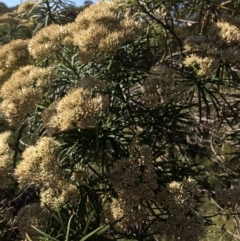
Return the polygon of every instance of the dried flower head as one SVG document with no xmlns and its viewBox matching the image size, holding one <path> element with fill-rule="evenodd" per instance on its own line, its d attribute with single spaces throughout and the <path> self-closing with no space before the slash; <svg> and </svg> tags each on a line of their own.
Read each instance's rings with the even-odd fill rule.
<svg viewBox="0 0 240 241">
<path fill-rule="evenodd" d="M 147 221 L 147 217 L 149 216 L 149 209 L 145 206 L 146 202 L 150 202 L 155 199 L 155 191 L 158 186 L 157 181 L 157 177 L 154 169 L 152 155 L 152 151 L 150 147 L 146 146 L 141 146 L 139 149 L 139 153 L 132 153 L 129 159 L 122 159 L 118 161 L 115 161 L 112 170 L 111 170 L 109 179 L 119 198 L 114 200 L 108 204 L 104 212 L 105 217 L 107 222 L 113 222 L 119 220 L 118 222 L 115 227 L 121 231 L 129 230 L 130 227 L 136 227 L 140 228 L 145 221 Z M 121 218 L 121 222 L 119 219 Z"/>
<path fill-rule="evenodd" d="M 40 197 L 42 206 L 46 206 L 52 210 L 56 210 L 57 208 L 61 207 L 66 204 L 72 203 L 72 204 L 76 202 L 79 196 L 79 191 L 75 185 L 73 185 L 66 180 L 62 180 L 58 181 L 55 177 L 54 181 L 51 181 L 48 186 L 43 187 L 40 192 Z"/>
<path fill-rule="evenodd" d="M 142 100 L 147 107 L 153 109 L 158 107 L 162 105 L 173 101 L 177 102 L 184 99 L 184 93 L 186 90 L 186 86 L 180 82 L 179 77 L 175 70 L 165 65 L 159 65 L 161 66 L 154 67 L 151 71 L 151 75 L 145 80 L 143 82 L 141 86 L 142 94 Z"/>
<path fill-rule="evenodd" d="M 149 200 L 154 199 L 155 193 L 154 195 L 154 190 L 158 187 L 156 178 L 156 174 L 154 169 L 152 155 L 152 151 L 150 147 L 146 146 L 141 146 L 139 152 L 140 153 L 133 153 L 129 159 L 123 159 L 114 162 L 113 168 L 110 174 L 110 180 L 113 186 L 122 198 L 126 199 L 133 204 L 140 203 L 140 201 L 145 199 Z M 146 192 L 149 194 L 146 196 Z"/>
<path fill-rule="evenodd" d="M 206 234 L 206 229 L 203 217 L 198 214 L 197 209 L 197 203 L 194 197 L 199 194 L 197 185 L 195 180 L 188 178 L 190 179 L 185 179 L 181 182 L 172 181 L 166 188 L 162 186 L 158 194 L 156 201 L 160 207 L 162 205 L 169 212 L 167 217 L 166 212 L 164 215 L 165 218 L 163 220 L 159 219 L 154 223 L 153 229 L 158 233 L 164 238 L 168 240 L 201 240 Z"/>
<path fill-rule="evenodd" d="M 219 65 L 219 60 L 216 59 L 211 57 L 201 57 L 195 54 L 191 54 L 186 57 L 183 63 L 186 65 L 184 66 L 191 67 L 196 73 L 196 74 L 202 77 L 211 77 L 214 75 L 215 71 Z"/>
<path fill-rule="evenodd" d="M 125 199 L 120 198 L 118 199 L 114 199 L 109 203 L 105 206 L 104 211 L 105 222 L 110 223 L 115 223 L 114 227 L 117 231 L 124 232 L 129 232 L 132 228 L 136 228 L 141 229 L 144 222 L 146 222 L 149 215 L 149 211 L 146 208 L 146 206 L 139 204 L 134 206 L 130 206 L 125 200 Z"/>
<path fill-rule="evenodd" d="M 18 40 L 13 40 L 9 43 L 4 45 L 0 48 L 0 57 L 1 55 L 0 62 L 0 69 L 2 73 L 1 74 L 2 79 L 4 80 L 12 74 L 12 72 L 20 67 L 25 65 L 28 63 L 29 55 L 28 48 L 27 50 L 28 44 L 28 40 L 16 39 Z"/>
<path fill-rule="evenodd" d="M 22 2 L 18 7 L 16 11 L 17 14 L 19 14 L 27 12 L 31 10 L 39 1 L 37 0 L 26 0 Z"/>
<path fill-rule="evenodd" d="M 78 128 L 82 129 L 95 127 L 97 123 L 100 112 L 106 108 L 108 104 L 107 98 L 99 94 L 93 96 L 92 92 L 88 90 L 84 90 L 83 88 L 78 88 L 72 90 L 65 96 L 56 104 L 56 108 L 55 112 L 52 107 L 50 111 L 46 110 L 43 114 L 43 121 L 45 120 L 49 121 L 44 123 L 46 128 L 50 130 L 50 132 L 55 131 L 53 130 L 64 131 Z M 47 114 L 52 114 L 52 116 L 47 116 Z"/>
<path fill-rule="evenodd" d="M 34 35 L 30 41 L 28 47 L 30 55 L 34 57 L 35 58 L 45 58 L 52 54 L 53 53 L 58 51 L 61 49 L 61 45 L 69 42 L 69 36 L 71 33 L 71 27 L 69 30 L 69 25 L 65 26 L 57 25 L 58 24 L 53 24 L 44 28 L 43 28 Z"/>
<path fill-rule="evenodd" d="M 198 51 L 199 55 L 194 54 L 187 56 L 184 62 L 187 66 L 192 66 L 198 75 L 202 76 L 209 77 L 214 74 L 214 70 L 218 67 L 221 60 L 225 63 L 229 63 L 234 64 L 239 63 L 240 59 L 239 58 L 240 36 L 238 27 L 227 22 L 217 22 L 211 27 L 205 36 L 201 35 L 194 35 L 187 38 L 184 42 L 184 48 L 188 51 L 197 53 Z M 204 55 L 204 58 L 200 57 Z"/>
<path fill-rule="evenodd" d="M 73 169 L 73 172 L 70 178 L 70 179 L 75 185 L 80 186 L 87 186 L 89 182 L 88 183 L 90 176 L 90 171 L 88 167 L 87 166 L 83 166 L 79 164 L 76 164 Z"/>
<path fill-rule="evenodd" d="M 0 185 L 0 189 L 6 188 L 8 184 L 9 176 L 8 169 L 11 157 L 11 156 L 9 153 L 9 147 L 8 142 L 11 135 L 11 132 L 7 131 L 0 134 L 0 178 L 1 176 Z"/>
<path fill-rule="evenodd" d="M 198 191 L 196 183 L 194 179 L 188 178 L 190 179 L 186 179 L 181 183 L 174 181 L 168 185 L 168 190 L 169 190 L 172 202 L 169 203 L 169 209 L 171 213 L 174 213 L 175 211 L 179 212 L 179 209 L 183 209 L 185 213 L 186 212 L 195 210 L 195 209 L 197 205 L 196 201 L 194 198 L 198 193 Z"/>
<path fill-rule="evenodd" d="M 41 184 L 41 185 L 45 183 L 45 185 L 51 181 L 55 181 L 55 177 L 60 177 L 62 173 L 60 168 L 57 165 L 57 158 L 56 151 L 59 147 L 59 143 L 55 141 L 52 138 L 44 137 L 37 142 L 36 146 L 30 146 L 23 152 L 22 156 L 22 160 L 17 166 L 15 170 L 15 175 L 17 179 L 20 186 L 24 187 L 28 186 L 33 183 L 37 184 Z"/>
<path fill-rule="evenodd" d="M 58 160 L 57 151 L 59 147 L 59 143 L 48 137 L 44 137 L 39 140 L 35 146 L 30 146 L 23 152 L 22 156 L 22 160 L 17 166 L 15 170 L 15 175 L 17 179 L 20 186 L 25 187 L 31 184 L 37 184 L 41 186 L 40 193 L 40 199 L 43 206 L 46 205 L 50 208 L 54 210 L 57 206 L 61 206 L 67 203 L 72 202 L 77 199 L 79 193 L 75 185 L 71 184 L 71 182 L 65 179 L 67 172 L 60 168 L 57 161 Z"/>
<path fill-rule="evenodd" d="M 206 36 L 200 35 L 192 35 L 188 37 L 187 37 L 184 42 L 184 49 L 188 51 L 195 51 L 204 52 L 208 49 L 212 47 L 210 46 L 209 45 L 209 40 Z"/>
<path fill-rule="evenodd" d="M 211 34 L 214 39 L 215 36 L 216 40 L 216 44 L 220 46 L 227 45 L 232 45 L 236 44 L 239 45 L 240 41 L 240 29 L 237 27 L 226 22 L 218 22 L 210 29 L 210 33 L 208 34 Z"/>
<path fill-rule="evenodd" d="M 179 209 L 178 215 L 173 215 L 168 218 L 166 223 L 162 227 L 161 224 L 158 228 L 164 227 L 162 231 L 158 230 L 163 232 L 162 236 L 167 240 L 172 240 L 170 241 L 179 240 L 192 240 L 199 241 L 203 239 L 206 235 L 206 228 L 204 224 L 204 220 L 202 216 L 201 216 L 196 212 L 192 212 L 191 214 L 187 215 L 180 210 Z"/>
<path fill-rule="evenodd" d="M 72 23 L 68 23 L 62 26 L 61 25 L 60 32 L 61 37 L 60 39 L 60 43 L 64 45 L 70 45 L 70 46 L 74 45 L 73 37 L 73 33 L 75 28 L 75 22 L 70 22 Z"/>
<path fill-rule="evenodd" d="M 3 85 L 1 89 L 0 96 L 3 100 L 0 107 L 2 111 L 11 125 L 16 125 L 20 124 L 24 120 L 26 116 L 34 111 L 36 104 L 41 103 L 44 89 L 49 87 L 53 77 L 53 72 L 51 68 L 41 68 L 29 65 L 21 68 L 12 74 L 12 75 Z"/>
<path fill-rule="evenodd" d="M 15 218 L 14 222 L 17 224 L 18 229 L 20 233 L 21 238 L 25 239 L 27 237 L 26 234 L 32 239 L 36 240 L 36 238 L 41 236 L 40 233 L 35 230 L 32 226 L 33 226 L 40 230 L 44 232 L 51 214 L 50 213 L 47 209 L 41 206 L 40 207 L 40 203 L 34 203 L 34 204 L 23 206 L 20 210 Z"/>
<path fill-rule="evenodd" d="M 223 63 L 226 63 L 235 64 L 240 62 L 240 53 L 239 55 L 240 48 L 237 46 L 227 46 L 227 47 L 215 50 L 216 51 L 208 51 L 209 56 L 211 54 L 213 58 L 217 59 L 221 59 Z"/>
<path fill-rule="evenodd" d="M 80 48 L 80 61 L 84 63 L 91 61 L 98 62 L 102 62 L 106 58 L 107 54 L 111 53 L 115 53 L 118 48 L 125 42 L 131 41 L 141 34 L 142 27 L 136 22 L 130 18 L 125 18 L 118 13 L 123 9 L 120 5 L 123 1 L 119 0 L 115 0 L 113 1 L 101 1 L 88 7 L 82 12 L 78 16 L 75 21 L 75 26 L 73 29 L 73 36 L 74 44 Z"/>
<path fill-rule="evenodd" d="M 5 26 L 4 25 L 6 26 L 7 23 L 10 23 L 14 25 L 19 23 L 20 21 L 20 19 L 16 18 L 16 17 L 13 13 L 7 12 L 9 13 L 6 13 L 0 16 L 0 27 L 1 25 Z"/>
</svg>

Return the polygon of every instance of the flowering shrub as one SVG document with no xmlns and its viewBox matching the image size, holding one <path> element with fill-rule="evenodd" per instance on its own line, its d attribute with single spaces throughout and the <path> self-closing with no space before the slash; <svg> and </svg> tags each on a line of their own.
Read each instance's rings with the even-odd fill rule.
<svg viewBox="0 0 240 241">
<path fill-rule="evenodd" d="M 29 0 L 20 5 L 14 13 L 14 18 L 31 22 L 32 38 L 21 36 L 0 47 L 0 106 L 2 126 L 0 136 L 0 234 L 4 240 L 107 240 L 181 240 L 186 241 L 211 240 L 215 235 L 219 241 L 218 231 L 224 233 L 227 240 L 233 237 L 240 241 L 239 208 L 239 113 L 240 74 L 239 64 L 240 40 L 239 7 L 235 1 L 202 1 L 158 1 L 118 0 L 100 1 L 78 12 L 72 4 L 61 0 Z"/>
</svg>

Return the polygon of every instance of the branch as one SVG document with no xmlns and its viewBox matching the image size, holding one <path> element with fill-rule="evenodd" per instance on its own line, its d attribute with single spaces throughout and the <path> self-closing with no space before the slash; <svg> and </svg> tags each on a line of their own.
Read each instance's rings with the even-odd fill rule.
<svg viewBox="0 0 240 241">
<path fill-rule="evenodd" d="M 147 15 L 158 23 L 165 29 L 169 31 L 175 38 L 178 42 L 180 46 L 181 50 L 182 53 L 183 47 L 181 41 L 171 28 L 167 25 L 165 24 L 160 20 L 154 16 L 148 11 L 147 10 L 139 1 L 140 0 L 137 0 L 138 5 L 139 5 L 143 12 L 147 14 Z"/>
</svg>

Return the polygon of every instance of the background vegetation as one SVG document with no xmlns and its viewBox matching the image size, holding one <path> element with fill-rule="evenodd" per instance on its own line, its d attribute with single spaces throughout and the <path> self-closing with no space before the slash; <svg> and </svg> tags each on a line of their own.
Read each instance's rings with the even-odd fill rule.
<svg viewBox="0 0 240 241">
<path fill-rule="evenodd" d="M 57 241 L 94 240 L 154 240 L 181 240 L 185 241 L 204 240 L 240 240 L 239 206 L 240 202 L 239 147 L 240 34 L 239 1 L 197 0 L 193 1 L 117 0 L 103 1 L 77 8 L 72 2 L 61 0 L 29 0 L 14 9 L 9 9 L 2 3 L 0 7 L 0 78 L 1 82 L 0 97 L 1 122 L 0 149 L 0 240 L 53 240 Z"/>
</svg>

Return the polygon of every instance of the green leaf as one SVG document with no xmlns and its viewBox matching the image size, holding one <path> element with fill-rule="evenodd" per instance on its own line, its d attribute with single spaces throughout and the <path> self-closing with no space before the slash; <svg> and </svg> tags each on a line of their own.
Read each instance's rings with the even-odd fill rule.
<svg viewBox="0 0 240 241">
<path fill-rule="evenodd" d="M 95 234 L 97 234 L 97 236 L 100 231 L 100 235 L 101 234 L 107 230 L 105 225 L 103 226 L 102 226 L 96 229 L 90 233 L 86 235 L 86 236 L 79 240 L 81 241 L 85 241 L 86 240 Z M 111 226 L 107 225 L 108 228 Z"/>
<path fill-rule="evenodd" d="M 89 227 L 89 225 L 93 217 L 93 216 L 96 212 L 94 209 L 91 213 L 89 218 L 84 229 L 83 234 L 84 235 L 86 235 L 87 231 Z"/>
<path fill-rule="evenodd" d="M 65 241 L 68 241 L 69 239 L 69 234 L 71 221 L 73 217 L 75 214 L 71 215 L 71 216 L 68 222 L 67 230 L 66 237 Z"/>
<path fill-rule="evenodd" d="M 40 230 L 35 227 L 31 225 L 32 228 L 34 229 L 40 234 L 49 239 L 53 241 L 59 241 L 59 240 L 54 238 Z"/>
</svg>

